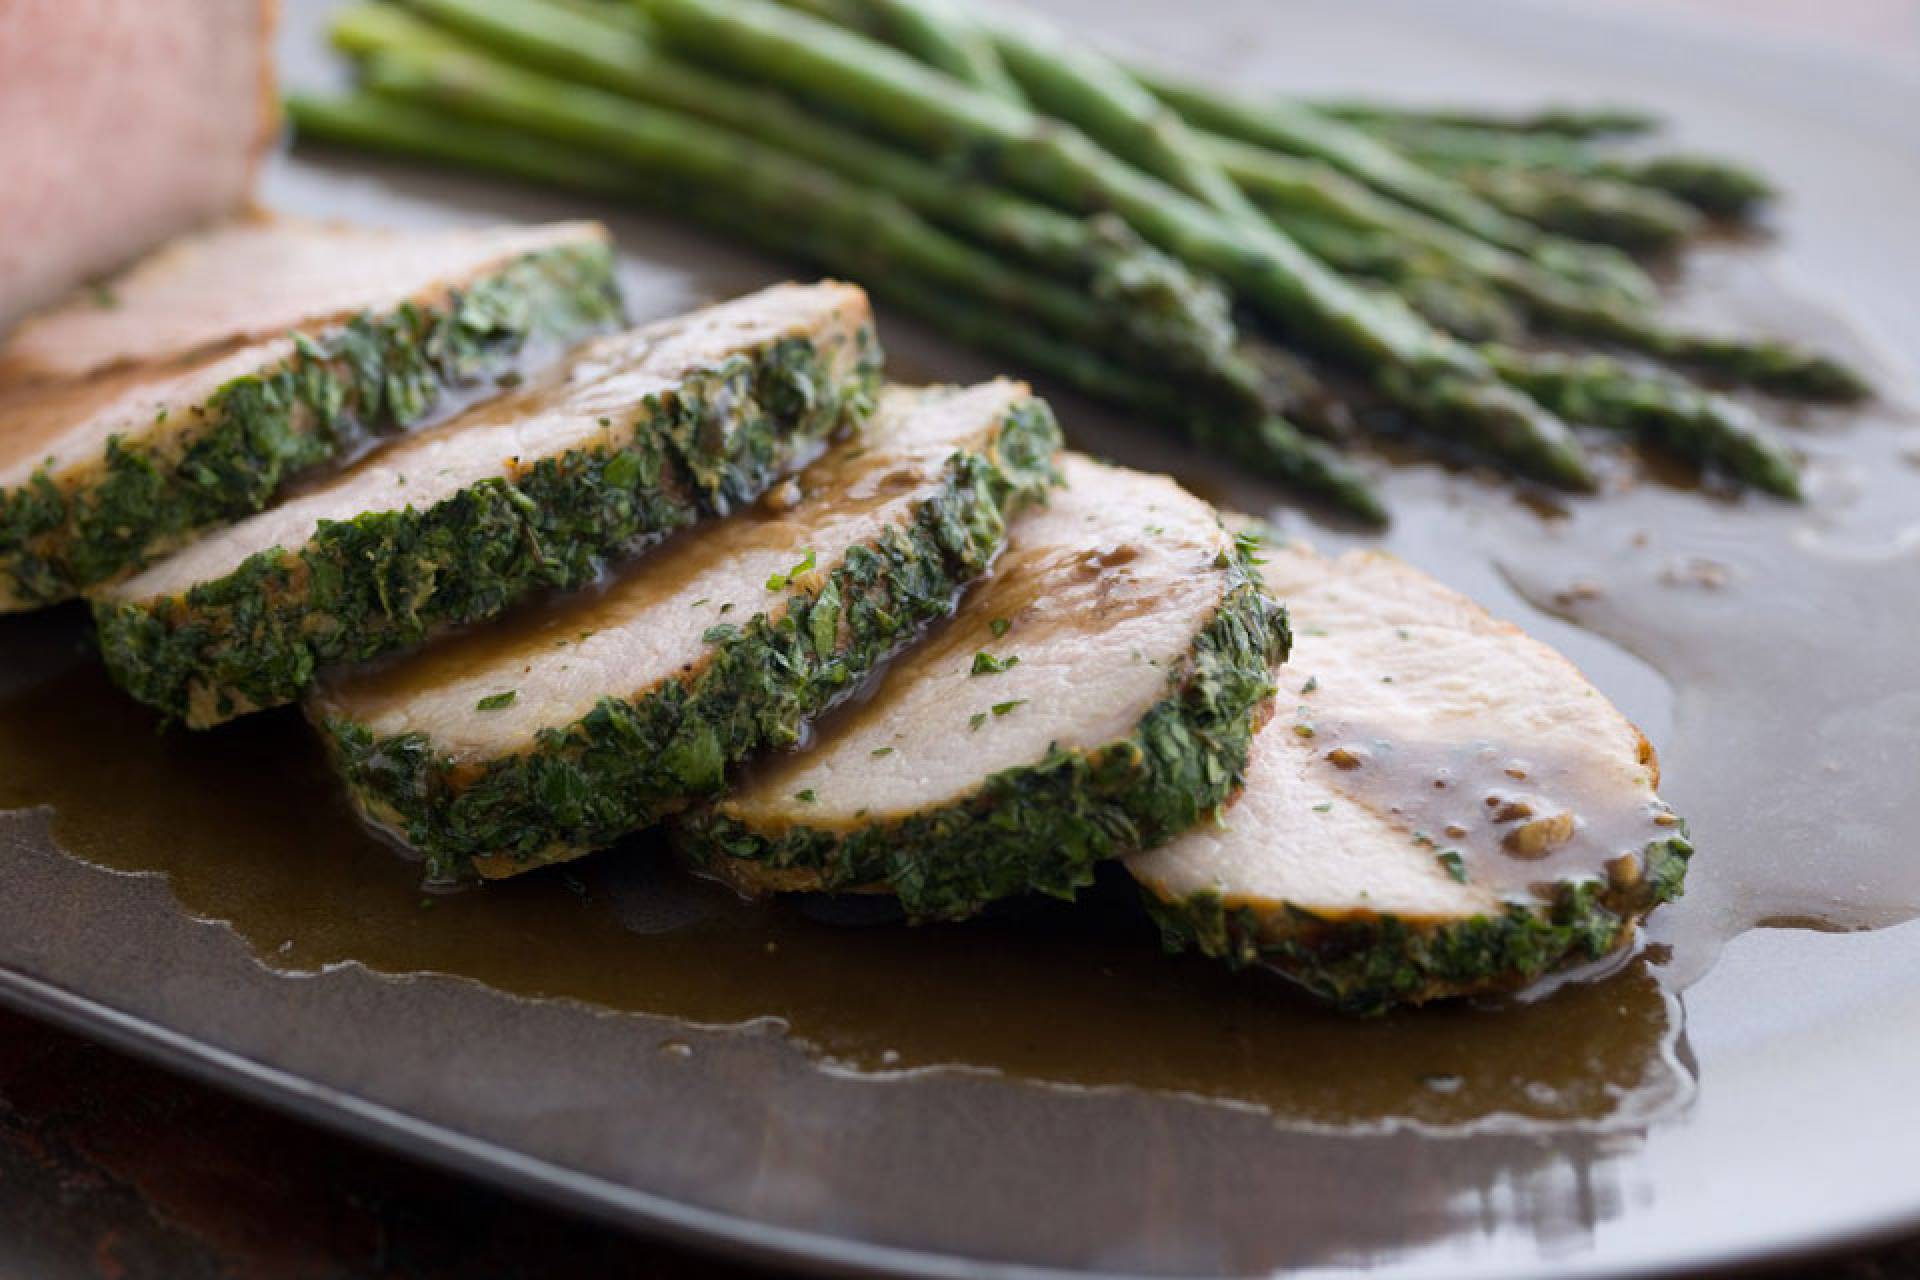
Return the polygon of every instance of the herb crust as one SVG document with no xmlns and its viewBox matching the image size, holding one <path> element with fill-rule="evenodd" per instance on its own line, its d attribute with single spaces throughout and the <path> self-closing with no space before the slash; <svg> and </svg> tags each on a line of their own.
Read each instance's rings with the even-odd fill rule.
<svg viewBox="0 0 1920 1280">
<path fill-rule="evenodd" d="M 564 345 L 614 325 L 621 316 L 610 245 L 582 242 L 530 253 L 434 302 L 405 302 L 387 314 L 365 313 L 315 334 L 295 333 L 290 358 L 221 384 L 199 405 L 178 411 L 176 427 L 148 438 L 114 436 L 100 459 L 57 470 L 44 464 L 21 486 L 0 491 L 0 610 L 51 605 L 135 571 L 203 529 L 263 510 L 291 477 L 348 451 L 370 434 L 410 427 L 432 411 L 447 392 L 511 370 L 531 343 Z"/>
<path fill-rule="evenodd" d="M 1682 829 L 1674 836 L 1646 847 L 1635 877 L 1625 882 L 1597 879 L 1569 880 L 1550 887 L 1538 902 L 1510 902 L 1503 912 L 1443 921 L 1415 921 L 1384 914 L 1332 920 L 1290 905 L 1266 908 L 1230 903 L 1215 891 L 1168 901 L 1143 888 L 1143 895 L 1169 951 L 1192 949 L 1235 966 L 1268 965 L 1345 1011 L 1376 1014 L 1391 1006 L 1501 989 L 1518 989 L 1561 967 L 1602 958 L 1629 942 L 1638 921 L 1657 906 L 1680 897 L 1692 848 Z"/>
<path fill-rule="evenodd" d="M 382 738 L 347 718 L 321 718 L 319 728 L 361 811 L 424 854 L 434 878 L 507 875 L 590 851 L 722 788 L 728 767 L 758 749 L 792 746 L 809 720 L 852 691 L 861 678 L 951 609 L 958 590 L 988 568 L 1005 542 L 1008 514 L 1041 497 L 1052 482 L 1060 429 L 1043 401 L 1027 400 L 1009 412 L 989 450 L 956 454 L 946 465 L 943 489 L 919 506 L 909 524 L 891 526 L 873 543 L 853 546 L 834 570 L 796 575 L 787 598 L 772 611 L 709 631 L 709 654 L 695 669 L 634 697 L 607 697 L 575 724 L 543 730 L 523 752 L 478 763 L 453 761 L 419 733 Z"/>
</svg>

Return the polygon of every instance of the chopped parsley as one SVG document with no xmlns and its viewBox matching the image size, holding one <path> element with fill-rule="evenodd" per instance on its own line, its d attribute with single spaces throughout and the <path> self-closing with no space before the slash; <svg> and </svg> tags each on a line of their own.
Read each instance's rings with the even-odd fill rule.
<svg viewBox="0 0 1920 1280">
<path fill-rule="evenodd" d="M 1256 532 L 1248 530 L 1235 534 L 1235 548 L 1239 555 L 1253 565 L 1265 564 L 1266 560 L 1256 555 L 1262 544 L 1261 536 Z"/>
<path fill-rule="evenodd" d="M 509 690 L 484 697 L 477 702 L 476 711 L 489 712 L 504 709 L 513 705 L 517 699 L 517 690 Z"/>
<path fill-rule="evenodd" d="M 1010 629 L 1011 624 L 1009 620 L 1004 618 L 994 618 L 989 624 L 992 635 L 996 638 L 1004 637 Z"/>
<path fill-rule="evenodd" d="M 633 489 L 643 478 L 643 465 L 637 455 L 629 450 L 622 450 L 613 454 L 604 465 L 601 475 L 603 481 L 609 488 L 622 490 Z"/>
<path fill-rule="evenodd" d="M 982 712 L 974 713 L 969 719 L 969 727 L 971 731 L 976 731 L 985 723 L 988 718 L 987 713 Z"/>
<path fill-rule="evenodd" d="M 1301 687 L 1299 691 L 1302 695 L 1309 694 L 1317 690 L 1318 684 L 1317 676 L 1310 676 L 1307 680 Z"/>
<path fill-rule="evenodd" d="M 1450 849 L 1437 854 L 1436 860 L 1452 879 L 1459 883 L 1465 884 L 1469 880 L 1463 855 L 1457 850 Z"/>
<path fill-rule="evenodd" d="M 808 548 L 803 558 L 784 573 L 776 572 L 768 577 L 765 588 L 769 591 L 776 591 L 784 589 L 796 578 L 809 572 L 815 568 L 817 562 L 815 552 Z"/>
<path fill-rule="evenodd" d="M 815 790 L 810 788 L 794 793 L 793 799 L 803 804 L 809 804 L 814 803 L 817 798 Z"/>
<path fill-rule="evenodd" d="M 1025 705 L 1028 700 L 1024 699 L 1016 699 L 995 704 L 991 708 L 993 716 L 1000 717 L 1009 713 L 1021 705 Z"/>
<path fill-rule="evenodd" d="M 1326 801 L 1313 806 L 1313 811 L 1323 813 L 1331 811 L 1333 806 L 1331 801 Z"/>
<path fill-rule="evenodd" d="M 1019 663 L 1018 655 L 1011 655 L 1003 659 L 995 657 L 984 651 L 979 651 L 974 656 L 970 672 L 974 676 L 1003 673 Z"/>
<path fill-rule="evenodd" d="M 889 746 L 884 746 L 871 750 L 870 755 L 874 757 L 883 757 L 892 754 L 896 748 Z"/>
</svg>

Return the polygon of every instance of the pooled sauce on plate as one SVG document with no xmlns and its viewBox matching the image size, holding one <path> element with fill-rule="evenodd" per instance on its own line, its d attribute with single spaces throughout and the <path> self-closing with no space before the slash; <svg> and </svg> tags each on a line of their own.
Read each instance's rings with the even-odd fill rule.
<svg viewBox="0 0 1920 1280">
<path fill-rule="evenodd" d="M 460 894 L 424 896 L 416 869 L 355 824 L 297 716 L 275 712 L 208 734 L 154 733 L 151 717 L 112 690 L 90 655 L 78 611 L 0 621 L 0 810 L 48 806 L 56 840 L 78 858 L 119 871 L 163 873 L 186 912 L 231 924 L 270 969 L 298 973 L 352 961 L 382 974 L 446 973 L 527 997 L 564 998 L 716 1026 L 776 1019 L 826 1065 L 859 1073 L 959 1066 L 1057 1085 L 1160 1089 L 1268 1110 L 1282 1122 L 1333 1126 L 1529 1124 L 1638 1125 L 1689 1096 L 1676 991 L 1736 932 L 1772 920 L 1855 929 L 1920 914 L 1920 866 L 1908 847 L 1920 823 L 1920 789 L 1888 783 L 1912 775 L 1920 690 L 1909 674 L 1920 614 L 1912 429 L 1878 409 L 1792 436 L 1815 456 L 1807 507 L 1686 491 L 1650 477 L 1547 515 L 1505 489 L 1422 465 L 1397 472 L 1386 489 L 1398 520 L 1387 545 L 1572 655 L 1602 692 L 1626 698 L 1660 746 L 1668 798 L 1700 845 L 1686 898 L 1654 915 L 1651 947 L 1612 973 L 1520 1001 L 1438 1007 L 1359 1022 L 1316 1007 L 1275 978 L 1162 955 L 1128 885 L 1105 882 L 1081 908 L 1019 902 L 970 925 L 908 928 L 889 920 L 886 903 L 744 902 L 680 874 L 648 836 L 582 863 Z M 1144 433 L 1096 431 L 1097 416 L 1060 401 L 1070 437 L 1140 466 L 1182 465 L 1180 453 L 1126 448 Z M 1243 484 L 1206 494 L 1255 512 L 1273 493 Z M 1644 661 L 1671 682 L 1671 705 L 1651 688 Z M 1344 538 L 1286 521 L 1333 551 Z"/>
<path fill-rule="evenodd" d="M 1669 836 L 1679 820 L 1656 806 L 1627 802 L 1596 788 L 1588 762 L 1552 759 L 1535 750 L 1519 755 L 1494 741 L 1421 742 L 1358 724 L 1316 720 L 1310 727 L 1315 739 L 1329 743 L 1321 759 L 1332 775 L 1331 786 L 1390 816 L 1439 857 L 1460 855 L 1465 878 L 1508 896 L 1540 887 L 1542 898 L 1559 882 L 1584 878 L 1624 857 L 1637 868 L 1638 855 L 1649 845 Z"/>
</svg>

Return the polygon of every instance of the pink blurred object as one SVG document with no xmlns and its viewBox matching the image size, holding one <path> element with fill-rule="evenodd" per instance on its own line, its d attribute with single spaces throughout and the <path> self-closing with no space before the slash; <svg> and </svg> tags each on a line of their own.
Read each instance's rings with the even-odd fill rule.
<svg viewBox="0 0 1920 1280">
<path fill-rule="evenodd" d="M 5 187 L 0 199 L 0 327 L 85 280 L 111 271 L 173 235 L 245 205 L 258 163 L 278 126 L 271 58 L 276 0 L 0 0 L 0 160 L 4 161 Z"/>
</svg>

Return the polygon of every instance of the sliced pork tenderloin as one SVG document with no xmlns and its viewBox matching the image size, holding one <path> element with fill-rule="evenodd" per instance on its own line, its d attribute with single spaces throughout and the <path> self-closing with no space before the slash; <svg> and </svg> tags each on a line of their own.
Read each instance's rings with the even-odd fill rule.
<svg viewBox="0 0 1920 1280">
<path fill-rule="evenodd" d="M 1287 602 L 1298 636 L 1275 717 L 1255 739 L 1244 792 L 1216 825 L 1128 860 L 1171 942 L 1242 964 L 1268 964 L 1335 1002 L 1357 1009 L 1519 987 L 1564 964 L 1596 960 L 1630 941 L 1637 919 L 1679 893 L 1690 850 L 1679 821 L 1657 795 L 1658 765 L 1648 741 L 1563 656 L 1397 559 L 1368 551 L 1327 559 L 1304 547 L 1281 546 L 1264 551 L 1267 587 Z"/>
</svg>

